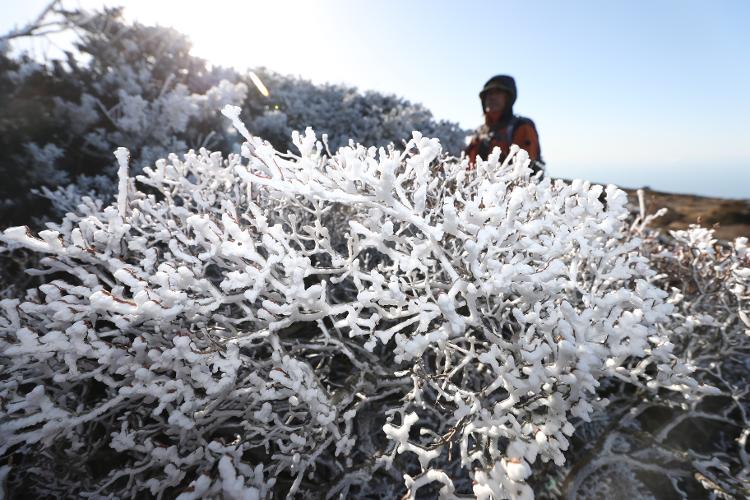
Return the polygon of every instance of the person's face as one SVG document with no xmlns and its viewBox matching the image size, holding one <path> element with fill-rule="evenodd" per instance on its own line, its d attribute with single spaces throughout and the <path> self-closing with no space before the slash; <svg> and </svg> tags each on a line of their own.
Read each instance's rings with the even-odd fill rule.
<svg viewBox="0 0 750 500">
<path fill-rule="evenodd" d="M 485 113 L 489 113 L 493 112 L 502 114 L 506 107 L 507 106 L 508 96 L 507 92 L 495 89 L 496 90 L 491 90 L 486 94 L 484 103 L 485 107 Z"/>
</svg>

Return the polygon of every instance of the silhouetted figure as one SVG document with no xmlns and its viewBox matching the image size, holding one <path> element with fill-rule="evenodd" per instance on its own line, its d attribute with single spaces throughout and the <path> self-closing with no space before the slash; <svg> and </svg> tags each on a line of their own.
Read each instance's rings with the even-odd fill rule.
<svg viewBox="0 0 750 500">
<path fill-rule="evenodd" d="M 539 142 L 538 134 L 534 123 L 531 119 L 513 114 L 513 106 L 517 97 L 517 90 L 515 80 L 509 75 L 496 75 L 487 81 L 479 94 L 485 119 L 485 123 L 477 129 L 466 151 L 471 165 L 475 164 L 477 156 L 485 160 L 495 147 L 501 147 L 501 160 L 505 158 L 512 144 L 516 144 L 528 152 L 531 160 L 531 167 L 535 174 L 544 169 Z"/>
</svg>

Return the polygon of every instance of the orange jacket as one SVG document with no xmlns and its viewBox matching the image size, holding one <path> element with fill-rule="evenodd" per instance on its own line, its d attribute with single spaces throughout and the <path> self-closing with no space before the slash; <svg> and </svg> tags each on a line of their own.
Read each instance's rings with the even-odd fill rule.
<svg viewBox="0 0 750 500">
<path fill-rule="evenodd" d="M 535 162 L 542 162 L 538 134 L 532 120 L 521 117 L 515 117 L 506 125 L 492 129 L 485 124 L 477 130 L 466 150 L 470 165 L 475 165 L 477 155 L 485 160 L 495 147 L 501 147 L 501 161 L 506 157 L 512 144 L 517 145 L 528 152 L 534 169 Z"/>
</svg>

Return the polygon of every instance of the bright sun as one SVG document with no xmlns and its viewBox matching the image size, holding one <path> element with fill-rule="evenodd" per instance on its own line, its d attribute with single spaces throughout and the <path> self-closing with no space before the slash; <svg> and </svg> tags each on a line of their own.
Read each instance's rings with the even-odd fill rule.
<svg viewBox="0 0 750 500">
<path fill-rule="evenodd" d="M 314 74 L 315 67 L 318 63 L 313 55 L 325 46 L 325 33 L 319 22 L 319 6 L 312 2 L 270 1 L 242 1 L 215 0 L 210 2 L 190 0 L 178 2 L 169 0 L 156 2 L 143 0 L 132 0 L 126 3 L 126 16 L 147 23 L 155 23 L 170 26 L 190 37 L 193 44 L 193 54 L 206 59 L 213 64 L 244 69 L 254 67 L 265 66 L 280 72 L 307 75 Z"/>
</svg>

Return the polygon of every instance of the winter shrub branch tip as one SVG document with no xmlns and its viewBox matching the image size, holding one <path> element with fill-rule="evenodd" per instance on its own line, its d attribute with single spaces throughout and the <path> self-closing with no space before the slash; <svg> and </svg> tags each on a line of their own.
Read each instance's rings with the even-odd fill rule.
<svg viewBox="0 0 750 500">
<path fill-rule="evenodd" d="M 502 163 L 497 150 L 471 169 L 466 160 L 443 156 L 439 141 L 414 133 L 403 149 L 350 144 L 331 154 L 310 128 L 292 137 L 297 153 L 282 153 L 248 131 L 234 106 L 222 109 L 245 140 L 240 154 L 223 155 L 203 149 L 162 159 L 133 178 L 128 176 L 128 150 L 117 149 L 118 195 L 109 207 L 87 197 L 62 220 L 35 235 L 22 226 L 3 231 L 3 244 L 45 254 L 38 269 L 28 269 L 44 283 L 0 302 L 0 358 L 7 376 L 0 379 L 0 453 L 39 457 L 40 450 L 54 448 L 83 468 L 86 457 L 111 456 L 112 467 L 77 486 L 87 495 L 135 496 L 141 492 L 182 498 L 266 498 L 275 492 L 341 495 L 366 491 L 370 483 L 413 498 L 420 489 L 437 487 L 440 498 L 532 498 L 527 481 L 537 460 L 562 465 L 575 424 L 607 401 L 596 394 L 601 380 L 614 377 L 647 390 L 667 389 L 691 398 L 711 390 L 692 379 L 690 367 L 676 357 L 669 337 L 674 306 L 653 282 L 657 275 L 627 223 L 626 194 L 615 187 L 532 178 L 527 152 L 514 147 Z"/>
</svg>

